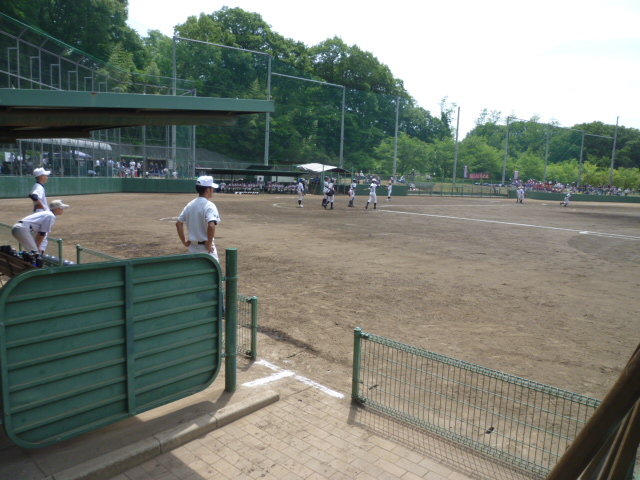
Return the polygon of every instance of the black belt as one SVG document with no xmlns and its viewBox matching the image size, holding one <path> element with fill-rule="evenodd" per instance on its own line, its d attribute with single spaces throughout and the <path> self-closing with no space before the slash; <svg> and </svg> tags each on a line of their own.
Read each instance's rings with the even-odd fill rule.
<svg viewBox="0 0 640 480">
<path fill-rule="evenodd" d="M 199 244 L 197 245 L 202 245 L 206 244 L 206 241 L 201 241 L 197 242 Z"/>
</svg>

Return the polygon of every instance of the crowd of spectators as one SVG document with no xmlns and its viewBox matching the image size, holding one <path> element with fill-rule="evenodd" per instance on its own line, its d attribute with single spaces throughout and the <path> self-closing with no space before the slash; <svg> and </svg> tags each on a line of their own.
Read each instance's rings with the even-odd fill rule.
<svg viewBox="0 0 640 480">
<path fill-rule="evenodd" d="M 297 183 L 267 182 L 246 182 L 242 180 L 238 181 L 234 180 L 228 183 L 222 180 L 219 184 L 219 193 L 248 194 L 257 194 L 261 193 L 274 194 L 295 194 L 296 192 Z"/>
<path fill-rule="evenodd" d="M 584 185 L 579 187 L 574 184 L 565 184 L 558 182 L 542 182 L 531 179 L 526 181 L 515 180 L 512 185 L 516 188 L 523 186 L 525 191 L 534 191 L 554 193 L 564 193 L 568 192 L 575 193 L 580 193 L 592 195 L 600 195 L 621 196 L 636 195 L 637 193 L 635 189 L 616 187 L 612 185 L 600 185 L 602 186 Z"/>
</svg>

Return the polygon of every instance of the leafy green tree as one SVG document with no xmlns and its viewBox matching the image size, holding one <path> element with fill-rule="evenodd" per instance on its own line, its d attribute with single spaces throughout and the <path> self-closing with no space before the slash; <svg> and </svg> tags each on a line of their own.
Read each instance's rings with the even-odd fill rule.
<svg viewBox="0 0 640 480">
<path fill-rule="evenodd" d="M 640 158 L 640 138 L 637 140 L 628 140 L 621 148 L 616 150 L 614 161 L 615 163 L 614 167 L 627 168 L 631 168 L 635 166 L 640 169 L 640 161 L 636 160 Z"/>
<path fill-rule="evenodd" d="M 469 173 L 489 173 L 493 179 L 501 176 L 503 159 L 504 153 L 498 149 L 487 144 L 482 137 L 475 135 L 465 137 L 463 141 L 459 143 L 459 147 L 457 167 L 456 178 L 463 178 L 465 164 Z"/>
<path fill-rule="evenodd" d="M 429 155 L 429 145 L 422 141 L 403 132 L 398 135 L 398 143 L 396 163 L 396 173 L 401 176 L 414 169 L 419 171 L 423 168 Z M 395 137 L 388 137 L 382 141 L 380 145 L 374 150 L 374 154 L 377 159 L 375 167 L 376 172 L 383 174 L 391 175 L 393 171 L 395 144 Z"/>
<path fill-rule="evenodd" d="M 607 173 L 596 164 L 593 164 L 587 161 L 583 163 L 582 167 L 581 184 L 584 185 L 593 185 L 597 186 L 601 185 L 605 185 L 609 183 L 609 177 Z"/>
<path fill-rule="evenodd" d="M 481 137 L 487 145 L 497 149 L 504 149 L 506 130 L 506 126 L 498 124 L 501 122 L 501 112 L 497 111 L 488 112 L 485 108 L 481 113 L 479 117 L 475 122 L 475 127 L 467 135 L 466 139 L 470 137 Z"/>
<path fill-rule="evenodd" d="M 577 183 L 579 174 L 579 165 L 577 160 L 572 160 L 567 162 L 548 165 L 547 176 L 547 181 L 559 182 L 565 184 Z"/>
<path fill-rule="evenodd" d="M 438 178 L 452 178 L 453 174 L 453 169 L 455 149 L 455 144 L 454 140 L 450 138 L 436 141 L 428 145 L 427 153 L 427 157 L 419 170 L 427 174 L 431 174 Z"/>
<path fill-rule="evenodd" d="M 524 180 L 533 179 L 538 180 L 542 180 L 544 175 L 544 160 L 538 155 L 530 151 L 520 153 L 516 156 L 514 169 L 519 171 L 520 178 Z"/>
<path fill-rule="evenodd" d="M 636 191 L 640 190 L 640 168 L 625 168 L 623 167 L 618 169 L 614 173 L 614 185 L 624 189 L 635 189 Z"/>
</svg>

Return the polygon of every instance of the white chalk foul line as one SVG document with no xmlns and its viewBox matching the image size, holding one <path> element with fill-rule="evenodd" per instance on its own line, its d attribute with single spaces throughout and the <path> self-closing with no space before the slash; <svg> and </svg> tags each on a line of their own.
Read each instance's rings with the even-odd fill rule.
<svg viewBox="0 0 640 480">
<path fill-rule="evenodd" d="M 525 224 L 492 220 L 478 219 L 463 217 L 459 217 L 443 215 L 430 214 L 411 212 L 405 212 L 393 210 L 387 208 L 382 209 L 378 209 L 382 212 L 386 212 L 409 215 L 414 215 L 439 218 L 487 223 L 535 228 L 546 229 L 570 232 L 588 235 L 601 236 L 616 238 L 636 240 L 640 240 L 640 236 L 622 235 L 587 231 L 558 227 L 554 227 L 541 225 Z"/>
<path fill-rule="evenodd" d="M 258 386 L 273 382 L 283 378 L 289 377 L 294 375 L 294 373 L 290 371 L 281 371 L 268 377 L 266 377 L 245 383 L 244 382 L 243 386 L 252 387 Z"/>
<path fill-rule="evenodd" d="M 344 398 L 344 394 L 337 392 L 307 378 L 296 374 L 289 370 L 285 370 L 265 360 L 258 360 L 256 364 L 265 366 L 275 371 L 276 373 L 267 377 L 244 383 L 243 386 L 249 387 L 253 387 L 266 384 L 284 378 L 293 376 L 297 380 L 303 383 L 319 390 L 331 396 L 338 398 Z"/>
</svg>

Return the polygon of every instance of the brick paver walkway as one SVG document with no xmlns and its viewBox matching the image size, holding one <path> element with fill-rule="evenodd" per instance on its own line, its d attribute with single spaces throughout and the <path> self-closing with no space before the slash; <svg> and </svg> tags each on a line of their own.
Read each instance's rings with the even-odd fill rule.
<svg viewBox="0 0 640 480">
<path fill-rule="evenodd" d="M 277 381 L 255 389 L 266 388 L 276 390 L 280 395 L 280 400 L 260 410 L 116 476 L 111 480 L 179 480 L 240 479 L 308 480 L 319 479 L 416 479 L 439 480 L 499 479 L 508 480 L 529 478 L 507 468 L 491 463 L 473 453 L 425 432 L 350 403 L 348 396 L 337 398 L 292 377 L 283 377 Z"/>
</svg>

